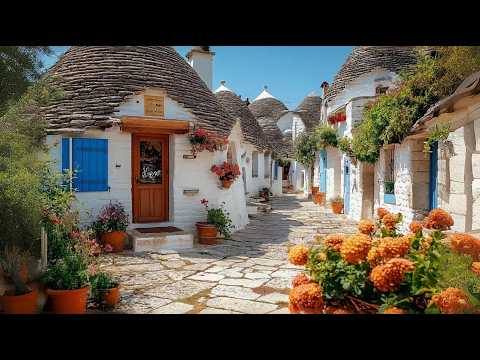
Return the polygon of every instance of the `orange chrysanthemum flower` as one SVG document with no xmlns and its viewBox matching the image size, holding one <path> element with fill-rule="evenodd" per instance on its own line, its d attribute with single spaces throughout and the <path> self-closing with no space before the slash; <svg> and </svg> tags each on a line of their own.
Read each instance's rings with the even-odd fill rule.
<svg viewBox="0 0 480 360">
<path fill-rule="evenodd" d="M 471 268 L 473 272 L 480 275 L 480 262 L 473 262 Z"/>
<path fill-rule="evenodd" d="M 291 313 L 322 313 L 324 306 L 321 287 L 316 283 L 312 282 L 312 283 L 300 285 L 294 288 L 290 291 L 289 300 L 289 309 Z"/>
<path fill-rule="evenodd" d="M 371 247 L 371 242 L 370 238 L 366 235 L 362 234 L 353 235 L 346 239 L 341 246 L 340 253 L 343 259 L 348 262 L 352 264 L 358 264 L 366 260 L 369 251 Z"/>
<path fill-rule="evenodd" d="M 436 304 L 442 314 L 460 314 L 472 309 L 472 306 L 468 297 L 461 289 L 455 288 L 447 288 L 447 289 L 438 294 L 433 296 L 431 302 Z"/>
<path fill-rule="evenodd" d="M 457 253 L 469 255 L 476 261 L 480 260 L 480 240 L 471 235 L 463 233 L 453 233 L 448 236 L 452 250 Z"/>
<path fill-rule="evenodd" d="M 448 230 L 454 223 L 453 219 L 450 214 L 446 211 L 440 208 L 431 210 L 428 216 L 424 221 L 424 227 L 428 229 L 444 230 Z"/>
<path fill-rule="evenodd" d="M 365 220 L 361 220 L 358 226 L 358 231 L 359 229 L 360 233 L 367 235 L 371 235 L 375 230 L 375 225 L 372 221 L 368 219 L 363 219 Z"/>
<path fill-rule="evenodd" d="M 379 219 L 383 219 L 384 216 L 388 214 L 390 214 L 390 213 L 387 209 L 383 208 L 378 208 L 377 211 L 377 215 Z"/>
<path fill-rule="evenodd" d="M 415 234 L 423 229 L 423 224 L 420 222 L 416 221 L 412 221 L 412 222 L 409 226 L 410 231 Z"/>
<path fill-rule="evenodd" d="M 302 285 L 307 284 L 311 282 L 311 280 L 306 274 L 302 273 L 300 274 L 298 274 L 293 278 L 292 283 L 292 287 L 294 288 L 300 285 Z"/>
<path fill-rule="evenodd" d="M 384 263 L 389 260 L 393 258 L 398 258 L 402 257 L 409 251 L 410 247 L 411 238 L 408 236 L 403 236 L 398 238 L 386 237 L 379 240 L 376 244 L 369 252 L 367 258 L 368 262 L 374 266 Z"/>
<path fill-rule="evenodd" d="M 385 314 L 406 314 L 406 312 L 405 310 L 394 307 L 392 308 L 387 309 L 382 313 Z"/>
<path fill-rule="evenodd" d="M 398 216 L 390 213 L 387 214 L 382 217 L 382 222 L 387 230 L 392 231 L 395 227 L 395 226 L 398 222 Z"/>
<path fill-rule="evenodd" d="M 379 291 L 384 292 L 396 291 L 404 279 L 405 273 L 410 272 L 414 270 L 414 263 L 406 259 L 399 258 L 391 259 L 383 265 L 376 266 L 372 271 L 370 275 L 370 279 L 373 283 L 375 288 Z"/>
<path fill-rule="evenodd" d="M 306 264 L 308 260 L 309 248 L 304 245 L 295 245 L 289 249 L 288 255 L 288 259 L 291 264 L 296 265 L 304 265 Z"/>
<path fill-rule="evenodd" d="M 324 241 L 324 245 L 328 248 L 335 249 L 333 250 L 339 251 L 343 242 L 346 240 L 346 236 L 343 234 L 331 234 L 326 237 Z"/>
</svg>

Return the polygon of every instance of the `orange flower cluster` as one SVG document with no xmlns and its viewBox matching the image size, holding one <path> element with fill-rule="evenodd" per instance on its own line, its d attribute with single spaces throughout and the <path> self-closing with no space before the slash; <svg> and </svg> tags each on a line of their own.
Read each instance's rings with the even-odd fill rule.
<svg viewBox="0 0 480 360">
<path fill-rule="evenodd" d="M 399 220 L 399 217 L 390 213 L 388 213 L 382 217 L 382 222 L 387 230 L 390 231 L 394 230 L 395 227 Z"/>
<path fill-rule="evenodd" d="M 428 235 L 421 240 L 420 247 L 419 249 L 421 253 L 425 254 L 429 249 L 433 241 L 433 239 L 432 237 Z"/>
<path fill-rule="evenodd" d="M 449 235 L 450 244 L 453 251 L 457 253 L 470 255 L 476 261 L 480 260 L 480 240 L 476 238 L 471 235 L 463 233 L 456 233 Z"/>
<path fill-rule="evenodd" d="M 414 270 L 414 263 L 406 259 L 399 258 L 395 258 L 389 260 L 386 264 L 377 266 L 373 269 L 370 275 L 370 279 L 373 283 L 376 289 L 382 292 L 396 291 L 404 279 L 405 273 L 410 272 Z"/>
<path fill-rule="evenodd" d="M 348 262 L 352 264 L 358 264 L 364 261 L 367 257 L 369 251 L 371 247 L 371 242 L 370 238 L 366 235 L 362 234 L 356 234 L 358 235 L 353 235 L 346 239 L 342 244 L 340 249 L 340 253 L 343 259 Z"/>
<path fill-rule="evenodd" d="M 367 235 L 371 235 L 375 230 L 375 225 L 372 221 L 368 219 L 363 219 L 365 220 L 361 220 L 358 226 L 358 231 L 359 229 L 360 233 Z"/>
<path fill-rule="evenodd" d="M 440 208 L 431 210 L 428 216 L 424 221 L 424 227 L 428 229 L 443 230 L 448 230 L 454 223 L 453 219 L 450 214 L 446 211 Z"/>
<path fill-rule="evenodd" d="M 302 273 L 300 274 L 298 274 L 293 278 L 292 283 L 292 287 L 294 288 L 301 285 L 307 284 L 311 282 L 311 280 L 306 274 Z"/>
<path fill-rule="evenodd" d="M 320 287 L 317 283 L 312 283 L 300 285 L 292 289 L 289 296 L 289 309 L 291 313 L 323 313 L 324 301 L 323 303 L 322 291 Z"/>
<path fill-rule="evenodd" d="M 304 245 L 295 245 L 289 249 L 288 255 L 288 259 L 291 264 L 296 265 L 304 265 L 306 264 L 308 260 L 309 248 Z"/>
<path fill-rule="evenodd" d="M 333 250 L 339 251 L 343 242 L 346 240 L 346 236 L 342 234 L 331 234 L 326 237 L 324 241 L 324 245 L 328 248 L 335 249 Z"/>
<path fill-rule="evenodd" d="M 447 288 L 447 289 L 438 294 L 433 296 L 431 302 L 436 304 L 442 314 L 456 314 L 463 313 L 471 309 L 472 306 L 468 297 L 461 289 L 455 288 Z"/>
<path fill-rule="evenodd" d="M 387 309 L 382 313 L 385 314 L 406 314 L 406 312 L 405 310 L 394 307 L 392 308 Z"/>
<path fill-rule="evenodd" d="M 480 275 L 480 262 L 473 262 L 471 268 L 473 272 Z"/>
<path fill-rule="evenodd" d="M 332 314 L 337 315 L 348 314 L 352 314 L 352 311 L 346 308 L 331 306 L 327 306 L 324 311 L 325 314 Z"/>
<path fill-rule="evenodd" d="M 410 231 L 415 234 L 423 229 L 423 224 L 420 222 L 416 221 L 412 221 L 412 222 L 409 226 Z"/>
<path fill-rule="evenodd" d="M 383 219 L 384 216 L 388 214 L 390 214 L 390 213 L 387 209 L 383 208 L 378 208 L 377 211 L 377 215 L 379 219 Z"/>
<path fill-rule="evenodd" d="M 387 237 L 380 239 L 376 245 L 369 252 L 367 256 L 368 262 L 374 266 L 384 263 L 389 260 L 393 258 L 398 258 L 402 257 L 409 251 L 410 247 L 411 238 L 407 236 L 403 236 L 398 238 Z"/>
</svg>

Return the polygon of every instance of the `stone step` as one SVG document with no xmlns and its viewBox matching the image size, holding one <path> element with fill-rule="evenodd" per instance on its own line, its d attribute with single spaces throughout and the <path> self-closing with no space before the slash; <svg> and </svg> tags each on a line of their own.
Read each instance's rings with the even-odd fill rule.
<svg viewBox="0 0 480 360">
<path fill-rule="evenodd" d="M 153 252 L 167 250 L 177 250 L 190 249 L 194 247 L 194 235 L 184 231 L 158 233 L 141 233 L 135 229 L 126 231 L 133 248 L 133 252 Z"/>
</svg>

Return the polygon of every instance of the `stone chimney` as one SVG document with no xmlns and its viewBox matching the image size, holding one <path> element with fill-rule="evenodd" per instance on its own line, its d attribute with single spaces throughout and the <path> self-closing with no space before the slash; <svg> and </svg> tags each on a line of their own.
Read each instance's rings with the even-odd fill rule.
<svg viewBox="0 0 480 360">
<path fill-rule="evenodd" d="M 328 93 L 329 86 L 328 82 L 324 81 L 323 83 L 322 81 L 321 87 L 323 90 L 323 99 L 327 98 L 326 97 L 327 91 Z"/>
<path fill-rule="evenodd" d="M 195 46 L 186 55 L 189 63 L 192 67 L 206 84 L 209 89 L 212 90 L 213 64 L 213 58 L 215 53 L 210 51 L 210 46 Z"/>
</svg>

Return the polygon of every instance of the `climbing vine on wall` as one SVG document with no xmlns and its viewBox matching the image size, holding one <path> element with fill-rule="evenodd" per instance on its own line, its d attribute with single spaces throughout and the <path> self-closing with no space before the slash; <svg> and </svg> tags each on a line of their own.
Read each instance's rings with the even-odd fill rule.
<svg viewBox="0 0 480 360">
<path fill-rule="evenodd" d="M 425 114 L 429 107 L 441 99 L 451 94 L 465 78 L 475 72 L 480 70 L 480 46 L 446 46 L 444 47 L 435 47 L 437 56 L 432 57 L 424 52 L 418 52 L 419 61 L 413 68 L 400 74 L 400 79 L 390 92 L 377 98 L 364 112 L 362 121 L 355 128 L 351 146 L 353 153 L 358 160 L 372 163 L 376 162 L 379 156 L 380 150 L 383 145 L 401 142 L 408 134 L 415 121 Z"/>
<path fill-rule="evenodd" d="M 447 140 L 448 137 L 451 130 L 451 128 L 450 124 L 437 125 L 437 123 L 432 130 L 429 133 L 424 143 L 423 152 L 428 155 L 431 151 L 431 147 L 435 142 L 439 141 L 443 141 Z"/>
</svg>

